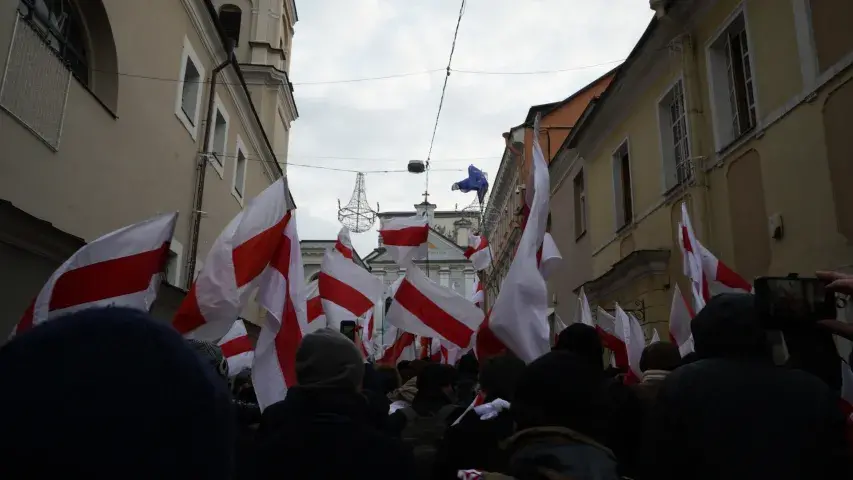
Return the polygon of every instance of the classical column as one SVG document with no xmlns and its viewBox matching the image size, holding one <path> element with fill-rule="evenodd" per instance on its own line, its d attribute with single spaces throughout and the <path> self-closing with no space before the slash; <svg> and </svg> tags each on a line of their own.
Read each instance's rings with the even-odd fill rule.
<svg viewBox="0 0 853 480">
<path fill-rule="evenodd" d="M 445 267 L 441 267 L 439 271 L 439 282 L 441 286 L 450 288 L 450 270 Z"/>
<path fill-rule="evenodd" d="M 475 271 L 467 267 L 464 272 L 464 296 L 469 297 L 473 295 L 474 284 L 475 280 Z"/>
</svg>

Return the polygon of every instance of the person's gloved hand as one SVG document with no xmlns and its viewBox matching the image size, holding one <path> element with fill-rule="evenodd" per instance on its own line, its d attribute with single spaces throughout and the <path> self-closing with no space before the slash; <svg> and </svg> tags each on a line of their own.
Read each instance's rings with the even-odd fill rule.
<svg viewBox="0 0 853 480">
<path fill-rule="evenodd" d="M 478 414 L 481 420 L 487 420 L 495 417 L 502 411 L 510 409 L 510 403 L 500 398 L 491 402 L 474 407 L 475 414 Z"/>
</svg>

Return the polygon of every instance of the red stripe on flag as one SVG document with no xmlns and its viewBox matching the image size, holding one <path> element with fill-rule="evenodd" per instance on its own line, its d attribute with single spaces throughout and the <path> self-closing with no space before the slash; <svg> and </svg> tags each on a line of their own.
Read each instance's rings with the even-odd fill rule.
<svg viewBox="0 0 853 480">
<path fill-rule="evenodd" d="M 253 347 L 251 341 L 248 336 L 244 335 L 230 340 L 219 346 L 220 347 L 224 356 L 228 358 L 244 353 L 252 351 Z"/>
<path fill-rule="evenodd" d="M 15 332 L 16 335 L 31 328 L 32 328 L 34 320 L 34 310 L 35 298 L 29 305 L 27 309 L 16 327 Z"/>
<path fill-rule="evenodd" d="M 465 346 L 469 343 L 473 330 L 443 310 L 424 295 L 405 278 L 397 290 L 394 298 L 400 305 L 414 315 L 426 325 L 457 346 Z"/>
<path fill-rule="evenodd" d="M 291 240 L 289 237 L 282 235 L 279 240 L 278 244 L 269 262 L 269 266 L 278 271 L 284 278 L 288 280 L 288 289 L 289 287 L 289 274 L 291 250 Z M 288 222 L 292 216 L 289 211 L 285 218 Z"/>
<path fill-rule="evenodd" d="M 379 232 L 384 244 L 394 246 L 410 246 L 415 247 L 420 245 L 428 240 L 429 226 L 418 226 L 416 227 L 407 227 L 396 230 L 380 230 Z"/>
<path fill-rule="evenodd" d="M 396 365 L 397 361 L 405 349 L 413 344 L 415 340 L 415 335 L 404 331 L 384 353 L 382 358 L 376 362 L 379 364 L 390 365 Z"/>
<path fill-rule="evenodd" d="M 373 307 L 373 302 L 356 289 L 349 285 L 325 273 L 321 272 L 318 277 L 320 296 L 325 300 L 330 301 L 348 310 L 356 316 L 360 316 L 364 314 Z"/>
<path fill-rule="evenodd" d="M 368 324 L 368 331 L 367 333 L 368 337 L 368 341 L 372 340 L 374 328 L 374 316 L 375 315 L 371 314 Z"/>
<path fill-rule="evenodd" d="M 254 279 L 266 268 L 280 243 L 284 229 L 291 218 L 290 210 L 280 222 L 247 240 L 233 249 L 232 258 L 234 266 L 236 285 L 240 288 Z"/>
<path fill-rule="evenodd" d="M 335 245 L 335 249 L 339 252 L 346 258 L 352 260 L 353 258 L 353 253 L 351 249 L 342 244 L 342 242 L 338 241 L 337 241 Z"/>
<path fill-rule="evenodd" d="M 172 325 L 180 334 L 185 334 L 194 330 L 204 325 L 206 321 L 200 310 L 196 293 L 196 285 L 194 283 L 182 302 L 172 321 Z"/>
<path fill-rule="evenodd" d="M 322 306 L 321 298 L 319 296 L 315 296 L 307 301 L 307 314 L 308 318 L 307 320 L 309 324 L 324 314 Z"/>
<path fill-rule="evenodd" d="M 748 282 L 722 262 L 718 260 L 717 265 L 716 280 L 729 288 L 738 289 L 748 292 L 752 291 L 752 287 Z"/>
<path fill-rule="evenodd" d="M 286 294 L 285 309 L 280 329 L 275 338 L 275 345 L 277 358 L 283 377 L 285 384 L 288 388 L 297 384 L 297 379 L 295 371 L 295 359 L 297 350 L 302 338 L 302 334 L 291 298 L 289 292 Z"/>
<path fill-rule="evenodd" d="M 54 286 L 49 303 L 49 310 L 56 310 L 144 291 L 150 286 L 153 275 L 162 271 L 170 244 L 164 243 L 159 249 L 96 263 L 65 272 L 58 278 Z"/>
<path fill-rule="evenodd" d="M 491 357 L 501 355 L 509 349 L 496 337 L 489 327 L 489 321 L 491 310 L 488 313 L 478 329 L 476 339 L 475 352 L 478 360 L 482 362 Z"/>
</svg>

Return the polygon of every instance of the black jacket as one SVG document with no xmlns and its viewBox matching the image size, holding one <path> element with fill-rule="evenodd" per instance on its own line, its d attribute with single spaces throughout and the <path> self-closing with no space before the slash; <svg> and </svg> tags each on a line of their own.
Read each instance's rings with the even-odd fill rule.
<svg viewBox="0 0 853 480">
<path fill-rule="evenodd" d="M 838 406 L 839 396 L 817 378 L 805 372 L 786 369 L 758 360 L 706 359 L 678 368 L 664 381 L 651 415 L 650 437 L 644 444 L 649 451 L 643 456 L 646 466 L 644 478 L 662 480 L 690 478 L 696 480 L 724 478 L 730 480 L 767 478 L 776 480 L 853 478 L 844 432 L 844 421 Z"/>
<path fill-rule="evenodd" d="M 473 410 L 465 414 L 457 425 L 451 426 L 445 431 L 443 440 L 439 444 L 433 469 L 433 478 L 437 480 L 450 479 L 456 479 L 459 470 L 473 469 L 483 471 L 498 471 L 504 464 L 501 458 L 504 454 L 500 448 L 500 443 L 511 436 L 514 432 L 514 421 L 509 411 L 500 412 L 497 417 L 487 420 L 481 420 Z"/>
<path fill-rule="evenodd" d="M 286 399 L 269 407 L 264 411 L 258 436 L 258 479 L 328 479 L 351 478 L 358 472 L 368 472 L 371 479 L 409 479 L 415 470 L 412 454 L 401 442 L 381 432 L 371 423 L 368 403 L 364 396 L 353 392 L 310 390 L 294 387 L 288 390 Z"/>
</svg>

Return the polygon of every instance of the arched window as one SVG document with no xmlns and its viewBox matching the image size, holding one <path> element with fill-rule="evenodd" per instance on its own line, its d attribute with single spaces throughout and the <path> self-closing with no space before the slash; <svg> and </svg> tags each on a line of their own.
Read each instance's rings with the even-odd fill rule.
<svg viewBox="0 0 853 480">
<path fill-rule="evenodd" d="M 40 29 L 45 40 L 68 67 L 81 83 L 88 86 L 90 82 L 87 39 L 83 22 L 80 13 L 69 0 L 20 0 L 21 12 L 36 27 Z"/>
<path fill-rule="evenodd" d="M 219 11 L 219 19 L 224 31 L 226 38 L 233 40 L 233 46 L 235 47 L 239 44 L 239 40 L 241 28 L 242 12 L 238 6 L 228 4 L 222 6 Z"/>
</svg>

